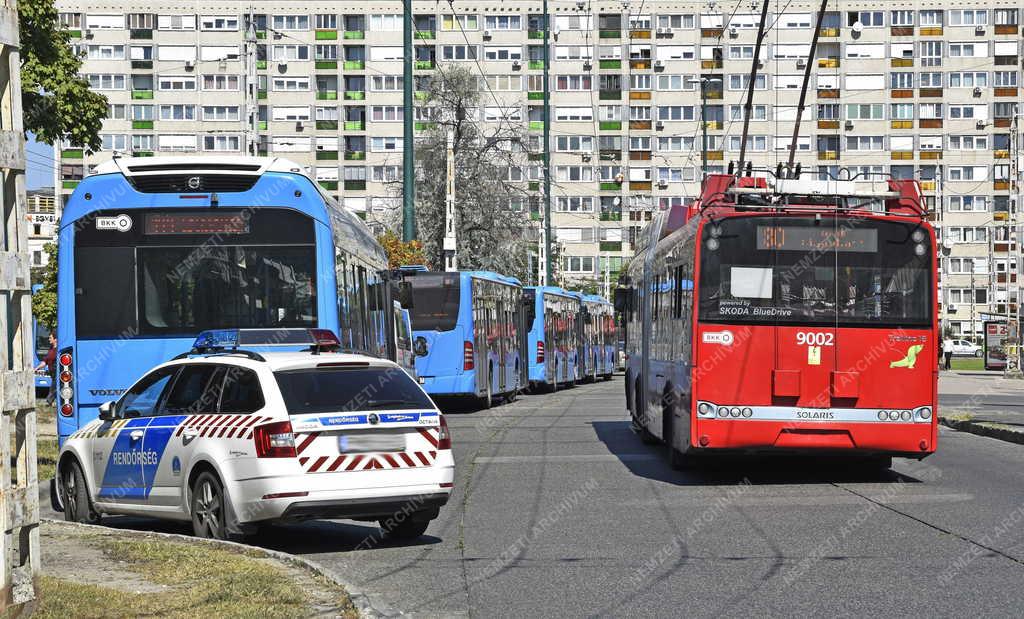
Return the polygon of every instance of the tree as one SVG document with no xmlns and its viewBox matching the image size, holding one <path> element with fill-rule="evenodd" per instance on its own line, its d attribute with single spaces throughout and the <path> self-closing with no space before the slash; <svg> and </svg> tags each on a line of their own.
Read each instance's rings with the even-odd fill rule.
<svg viewBox="0 0 1024 619">
<path fill-rule="evenodd" d="M 21 0 L 18 4 L 20 37 L 22 104 L 25 130 L 34 134 L 39 141 L 54 145 L 65 139 L 73 146 L 83 146 L 98 151 L 101 146 L 100 131 L 108 110 L 106 97 L 90 90 L 89 83 L 78 75 L 82 61 L 74 52 L 70 44 L 70 34 L 59 26 L 58 13 L 51 0 Z"/>
<path fill-rule="evenodd" d="M 451 66 L 438 71 L 428 87 L 424 105 L 433 111 L 432 124 L 416 142 L 416 224 L 426 261 L 436 267 L 444 264 L 443 240 L 444 236 L 447 164 L 447 133 L 452 131 L 455 166 L 455 205 L 459 268 L 465 270 L 490 270 L 524 279 L 528 271 L 531 228 L 524 209 L 511 208 L 513 203 L 526 204 L 527 194 L 521 182 L 508 180 L 519 177 L 526 163 L 527 139 L 518 127 L 506 121 L 496 128 L 483 126 L 472 113 L 491 102 L 489 93 L 480 91 L 477 76 L 467 69 Z M 397 227 L 399 221 L 390 221 L 391 227 Z"/>
<path fill-rule="evenodd" d="M 384 249 L 388 259 L 389 267 L 396 268 L 406 265 L 430 265 L 423 250 L 422 242 L 416 240 L 405 242 L 393 231 L 387 230 L 377 238 Z"/>
<path fill-rule="evenodd" d="M 36 320 L 48 329 L 52 330 L 56 328 L 57 318 L 57 280 L 58 258 L 57 245 L 53 243 L 46 243 L 43 248 L 48 260 L 46 265 L 42 270 L 40 281 L 32 283 L 42 283 L 42 288 L 32 296 L 32 312 Z"/>
</svg>

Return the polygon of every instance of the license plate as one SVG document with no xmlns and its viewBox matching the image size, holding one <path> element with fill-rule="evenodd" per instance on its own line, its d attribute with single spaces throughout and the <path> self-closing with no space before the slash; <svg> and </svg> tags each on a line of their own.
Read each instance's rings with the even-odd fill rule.
<svg viewBox="0 0 1024 619">
<path fill-rule="evenodd" d="M 405 451 L 406 445 L 405 433 L 386 433 L 376 432 L 374 433 L 352 433 L 339 435 L 338 440 L 339 452 L 343 454 L 374 452 L 398 452 Z"/>
</svg>

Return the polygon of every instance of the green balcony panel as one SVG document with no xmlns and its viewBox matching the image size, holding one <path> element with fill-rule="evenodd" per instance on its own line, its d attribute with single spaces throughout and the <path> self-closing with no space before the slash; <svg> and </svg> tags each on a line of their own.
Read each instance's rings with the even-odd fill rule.
<svg viewBox="0 0 1024 619">
<path fill-rule="evenodd" d="M 338 36 L 338 32 L 335 30 L 317 30 L 315 34 L 315 40 L 337 40 Z"/>
<path fill-rule="evenodd" d="M 599 60 L 599 69 L 621 69 L 622 64 L 621 60 L 613 59 L 606 59 L 602 60 Z"/>
<path fill-rule="evenodd" d="M 131 154 L 135 157 L 152 157 L 154 156 L 154 152 L 152 151 L 135 151 Z"/>
<path fill-rule="evenodd" d="M 327 190 L 338 190 L 338 181 L 318 181 L 318 184 L 323 188 Z"/>
<path fill-rule="evenodd" d="M 416 60 L 414 63 L 414 68 L 417 70 L 431 70 L 435 68 L 435 64 L 434 61 L 428 60 Z"/>
<path fill-rule="evenodd" d="M 154 120 L 133 120 L 132 123 L 132 129 L 153 129 L 154 125 Z"/>
<path fill-rule="evenodd" d="M 355 211 L 356 216 L 357 216 L 361 219 L 365 220 L 366 219 L 366 215 L 365 211 Z"/>
<path fill-rule="evenodd" d="M 345 160 L 354 161 L 358 161 L 365 160 L 367 154 L 363 151 L 346 151 L 344 157 Z"/>
<path fill-rule="evenodd" d="M 429 97 L 429 93 L 425 91 L 414 91 L 413 95 L 415 100 L 426 101 Z"/>
<path fill-rule="evenodd" d="M 600 215 L 600 221 L 621 221 L 622 217 L 622 212 L 602 212 Z"/>
<path fill-rule="evenodd" d="M 338 121 L 330 120 L 317 120 L 315 125 L 317 130 L 337 130 L 338 126 Z"/>
<path fill-rule="evenodd" d="M 145 99 L 153 99 L 153 90 L 132 90 L 132 99 L 136 100 Z"/>
<path fill-rule="evenodd" d="M 344 180 L 344 190 L 349 191 L 362 191 L 366 189 L 366 180 Z"/>
<path fill-rule="evenodd" d="M 355 120 L 357 121 L 344 121 L 344 129 L 347 131 L 361 131 L 365 130 L 365 121 Z"/>
<path fill-rule="evenodd" d="M 81 38 L 82 35 L 81 30 L 68 30 L 68 35 L 72 38 Z"/>
<path fill-rule="evenodd" d="M 544 153 L 529 153 L 527 157 L 528 161 L 543 161 L 544 157 Z"/>
<path fill-rule="evenodd" d="M 264 130 L 264 131 L 268 129 L 268 121 L 264 120 L 260 120 L 262 121 L 258 121 L 257 126 L 258 124 L 258 130 Z"/>
<path fill-rule="evenodd" d="M 130 39 L 135 40 L 148 40 L 153 38 L 153 33 L 152 29 L 131 29 L 130 32 Z"/>
<path fill-rule="evenodd" d="M 76 180 L 65 180 L 61 182 L 64 189 L 73 189 L 77 187 L 80 181 Z"/>
<path fill-rule="evenodd" d="M 613 181 L 611 182 L 599 182 L 599 190 L 604 191 L 617 191 L 621 189 L 621 185 L 618 183 Z"/>
<path fill-rule="evenodd" d="M 339 156 L 338 151 L 317 150 L 315 159 L 319 161 L 334 160 L 338 160 Z"/>
<path fill-rule="evenodd" d="M 532 60 L 528 62 L 528 69 L 533 70 L 544 70 L 544 64 L 543 60 Z"/>
<path fill-rule="evenodd" d="M 259 70 L 266 70 L 267 68 L 267 61 L 265 60 L 257 60 L 256 63 L 256 68 Z"/>
<path fill-rule="evenodd" d="M 338 100 L 338 95 L 337 91 L 317 91 L 316 96 L 317 100 Z"/>
<path fill-rule="evenodd" d="M 539 191 L 540 187 L 540 182 L 538 181 L 530 181 L 527 186 L 529 191 Z"/>
<path fill-rule="evenodd" d="M 528 39 L 544 39 L 544 32 L 542 31 L 532 30 L 528 32 Z"/>
<path fill-rule="evenodd" d="M 621 91 L 609 91 L 603 90 L 599 92 L 599 100 L 621 100 Z"/>
<path fill-rule="evenodd" d="M 544 92 L 528 92 L 528 100 L 543 100 L 544 96 Z"/>
<path fill-rule="evenodd" d="M 617 39 L 621 38 L 621 30 L 599 30 L 599 38 L 604 39 Z"/>
<path fill-rule="evenodd" d="M 544 121 L 529 121 L 529 130 L 535 130 L 542 131 L 544 128 Z"/>
<path fill-rule="evenodd" d="M 599 243 L 599 251 L 603 251 L 614 252 L 622 251 L 622 242 L 604 241 Z"/>
<path fill-rule="evenodd" d="M 345 31 L 343 37 L 344 39 L 353 40 L 360 40 L 365 38 L 365 34 L 364 31 Z"/>
<path fill-rule="evenodd" d="M 530 215 L 530 219 L 534 221 L 538 221 L 541 220 L 541 214 L 538 212 L 531 212 Z"/>
<path fill-rule="evenodd" d="M 365 100 L 365 92 L 361 91 L 345 91 L 344 98 L 347 100 Z"/>
<path fill-rule="evenodd" d="M 266 31 L 257 31 L 256 34 L 256 38 L 259 39 L 266 39 L 267 35 Z"/>
<path fill-rule="evenodd" d="M 268 95 L 268 93 L 266 89 L 261 89 L 257 91 L 257 98 L 260 99 L 267 99 Z"/>
<path fill-rule="evenodd" d="M 427 40 L 432 40 L 436 38 L 436 33 L 433 31 L 414 31 L 414 38 L 418 39 Z"/>
<path fill-rule="evenodd" d="M 318 70 L 336 70 L 338 66 L 338 62 L 335 60 L 316 60 L 315 63 L 315 68 Z"/>
<path fill-rule="evenodd" d="M 64 159 L 82 159 L 84 156 L 84 149 L 66 149 L 61 151 L 61 157 Z"/>
<path fill-rule="evenodd" d="M 434 128 L 436 125 L 436 123 L 428 121 L 414 121 L 414 131 L 423 131 Z"/>
<path fill-rule="evenodd" d="M 622 121 L 599 121 L 599 130 L 606 131 L 620 131 L 622 127 Z"/>
<path fill-rule="evenodd" d="M 140 70 L 147 69 L 152 69 L 154 63 L 150 60 L 132 60 L 131 65 L 132 69 Z"/>
<path fill-rule="evenodd" d="M 361 60 L 348 60 L 343 62 L 343 66 L 344 70 L 365 70 L 365 61 Z"/>
</svg>

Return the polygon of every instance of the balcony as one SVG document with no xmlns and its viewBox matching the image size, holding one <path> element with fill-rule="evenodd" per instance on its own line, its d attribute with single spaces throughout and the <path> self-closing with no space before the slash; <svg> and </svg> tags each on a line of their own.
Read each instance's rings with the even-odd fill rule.
<svg viewBox="0 0 1024 619">
<path fill-rule="evenodd" d="M 343 64 L 343 69 L 346 71 L 356 71 L 365 69 L 365 60 L 345 60 Z"/>
<path fill-rule="evenodd" d="M 818 58 L 818 68 L 839 68 L 841 63 L 840 58 L 836 57 L 830 57 L 826 58 Z"/>
<path fill-rule="evenodd" d="M 645 30 L 642 29 L 638 30 L 630 30 L 629 35 L 629 39 L 651 39 L 651 30 L 647 29 Z"/>
<path fill-rule="evenodd" d="M 132 151 L 132 157 L 154 157 L 154 152 L 152 151 L 142 150 Z"/>
<path fill-rule="evenodd" d="M 365 38 L 365 32 L 361 30 L 346 30 L 343 34 L 343 39 L 348 40 L 361 40 Z"/>
<path fill-rule="evenodd" d="M 345 120 L 343 127 L 345 131 L 365 131 L 365 121 L 361 120 Z"/>
<path fill-rule="evenodd" d="M 154 128 L 154 120 L 132 120 L 132 129 L 143 129 L 150 130 Z"/>
<path fill-rule="evenodd" d="M 151 40 L 153 37 L 153 29 L 131 29 L 129 32 L 129 38 L 132 40 Z"/>
<path fill-rule="evenodd" d="M 267 64 L 268 64 L 266 60 L 257 60 L 256 63 L 256 69 L 259 70 L 266 70 L 267 68 Z"/>
<path fill-rule="evenodd" d="M 334 161 L 338 160 L 339 156 L 338 151 L 334 150 L 317 150 L 316 152 L 315 159 L 318 161 Z"/>
<path fill-rule="evenodd" d="M 939 98 L 943 97 L 943 88 L 919 88 L 918 93 L 919 98 Z"/>
<path fill-rule="evenodd" d="M 622 121 L 600 121 L 598 127 L 600 131 L 621 131 L 622 125 Z"/>
<path fill-rule="evenodd" d="M 599 39 L 621 39 L 621 30 L 615 29 L 603 29 L 599 31 Z"/>
<path fill-rule="evenodd" d="M 602 211 L 599 216 L 600 221 L 622 221 L 622 215 L 621 211 Z"/>
<path fill-rule="evenodd" d="M 599 183 L 599 191 L 619 191 L 621 188 L 621 184 L 615 181 L 605 181 Z"/>
<path fill-rule="evenodd" d="M 926 27 L 922 26 L 919 31 L 920 36 L 943 36 L 943 27 L 939 26 L 932 26 Z"/>
<path fill-rule="evenodd" d="M 527 66 L 529 70 L 544 70 L 544 60 L 528 60 Z"/>
<path fill-rule="evenodd" d="M 131 68 L 134 70 L 151 70 L 153 67 L 153 60 L 132 60 L 131 63 Z"/>
<path fill-rule="evenodd" d="M 891 36 L 914 36 L 914 26 L 891 26 L 890 31 Z"/>
<path fill-rule="evenodd" d="M 629 191 L 652 191 L 652 181 L 629 181 Z"/>
<path fill-rule="evenodd" d="M 650 131 L 652 127 L 652 122 L 649 120 L 631 120 L 629 123 L 629 129 L 631 130 Z"/>
<path fill-rule="evenodd" d="M 315 33 L 315 40 L 321 41 L 326 40 L 338 40 L 338 31 L 331 29 L 332 30 L 324 29 L 318 29 Z"/>
<path fill-rule="evenodd" d="M 334 180 L 319 180 L 318 183 L 323 189 L 333 191 L 338 189 L 338 181 Z"/>
<path fill-rule="evenodd" d="M 891 91 L 891 97 L 900 99 L 907 98 L 913 98 L 914 94 L 913 89 L 896 89 Z"/>
<path fill-rule="evenodd" d="M 914 151 L 891 151 L 891 160 L 914 160 Z"/>
<path fill-rule="evenodd" d="M 331 90 L 318 90 L 316 93 L 316 100 L 338 100 L 338 95 L 337 91 Z"/>
<path fill-rule="evenodd" d="M 337 70 L 338 66 L 338 60 L 315 60 L 315 69 L 320 70 Z"/>
<path fill-rule="evenodd" d="M 344 91 L 344 100 L 365 100 L 365 91 Z"/>
<path fill-rule="evenodd" d="M 345 191 L 364 191 L 366 188 L 366 180 L 345 180 L 343 186 Z"/>
<path fill-rule="evenodd" d="M 652 157 L 651 151 L 629 151 L 629 161 L 650 161 Z"/>
<path fill-rule="evenodd" d="M 817 120 L 817 128 L 821 129 L 830 130 L 838 130 L 840 124 L 838 120 Z"/>
<path fill-rule="evenodd" d="M 433 70 L 436 65 L 435 61 L 431 60 L 415 60 L 414 63 L 414 70 Z"/>
<path fill-rule="evenodd" d="M 629 100 L 650 100 L 652 97 L 652 93 L 649 91 L 631 91 L 629 94 Z"/>
<path fill-rule="evenodd" d="M 944 157 L 942 151 L 921 151 L 919 154 L 919 158 L 922 160 L 940 160 Z"/>
<path fill-rule="evenodd" d="M 1017 97 L 1017 93 L 1018 91 L 1016 87 L 995 87 L 994 90 L 994 96 L 999 97 Z"/>
<path fill-rule="evenodd" d="M 706 158 L 709 161 L 724 161 L 724 152 L 720 150 L 708 150 Z"/>
<path fill-rule="evenodd" d="M 913 129 L 913 120 L 892 120 L 891 123 L 891 129 Z"/>
<path fill-rule="evenodd" d="M 621 90 L 599 90 L 599 100 L 621 100 Z"/>
<path fill-rule="evenodd" d="M 709 120 L 704 123 L 705 127 L 709 130 L 722 130 L 724 126 L 724 122 L 720 120 Z"/>
<path fill-rule="evenodd" d="M 134 100 L 144 100 L 153 99 L 154 94 L 152 90 L 133 90 L 131 97 Z"/>
<path fill-rule="evenodd" d="M 1010 154 L 1009 150 L 993 150 L 993 159 L 1010 159 Z"/>
<path fill-rule="evenodd" d="M 436 32 L 432 30 L 416 30 L 413 34 L 413 38 L 421 40 L 432 40 L 436 38 Z"/>
<path fill-rule="evenodd" d="M 75 29 L 71 30 L 67 30 L 67 32 L 70 38 L 81 38 L 82 34 L 81 30 Z"/>
<path fill-rule="evenodd" d="M 823 99 L 838 99 L 840 95 L 839 89 L 825 89 L 819 88 L 817 91 L 818 98 Z"/>
<path fill-rule="evenodd" d="M 819 29 L 819 37 L 840 37 L 840 27 L 823 27 Z"/>
<path fill-rule="evenodd" d="M 1016 66 L 1019 60 L 1017 56 L 995 56 L 995 65 L 1000 66 Z"/>
<path fill-rule="evenodd" d="M 598 62 L 599 69 L 606 70 L 616 70 L 621 69 L 622 61 L 618 59 L 603 59 Z"/>
<path fill-rule="evenodd" d="M 621 160 L 622 156 L 622 151 L 618 149 L 600 149 L 599 152 L 599 160 L 604 161 L 617 161 Z"/>
<path fill-rule="evenodd" d="M 642 59 L 640 60 L 630 60 L 630 68 L 636 70 L 651 70 L 651 60 L 647 59 Z"/>
<path fill-rule="evenodd" d="M 839 151 L 835 150 L 819 150 L 817 153 L 817 159 L 820 160 L 826 161 L 839 160 Z"/>
<path fill-rule="evenodd" d="M 722 28 L 701 28 L 701 38 L 711 38 L 720 39 L 723 37 L 724 31 Z"/>
<path fill-rule="evenodd" d="M 544 92 L 528 92 L 527 99 L 535 101 L 542 101 L 544 97 Z"/>
<path fill-rule="evenodd" d="M 622 252 L 622 241 L 601 241 L 599 244 L 599 251 L 606 252 Z"/>
<path fill-rule="evenodd" d="M 528 191 L 539 191 L 540 189 L 540 182 L 538 181 L 531 181 L 527 183 L 527 187 Z"/>
<path fill-rule="evenodd" d="M 994 33 L 997 35 L 1014 35 L 1014 36 L 1018 34 L 1018 24 L 1004 24 L 1000 25 L 994 25 Z"/>
<path fill-rule="evenodd" d="M 337 130 L 339 125 L 338 120 L 316 120 L 315 123 L 315 128 L 318 130 Z"/>
<path fill-rule="evenodd" d="M 267 32 L 264 30 L 257 30 L 255 33 L 256 38 L 262 40 L 267 38 Z"/>
<path fill-rule="evenodd" d="M 920 181 L 922 191 L 935 191 L 936 187 L 936 181 L 932 180 L 924 180 Z"/>
<path fill-rule="evenodd" d="M 425 131 L 433 128 L 437 125 L 435 122 L 427 121 L 414 121 L 414 131 Z"/>
<path fill-rule="evenodd" d="M 528 30 L 528 39 L 538 40 L 544 38 L 544 30 Z"/>
<path fill-rule="evenodd" d="M 65 149 L 61 151 L 61 159 L 83 159 L 84 155 L 84 149 Z"/>
<path fill-rule="evenodd" d="M 719 69 L 723 67 L 723 61 L 719 59 L 714 59 L 710 60 L 701 60 L 701 66 L 702 70 Z"/>
<path fill-rule="evenodd" d="M 264 131 L 268 130 L 268 121 L 266 120 L 259 120 L 257 123 L 257 127 L 259 131 Z"/>
<path fill-rule="evenodd" d="M 1007 180 L 994 180 L 993 183 L 993 189 L 997 191 L 1010 191 L 1010 182 Z"/>
<path fill-rule="evenodd" d="M 914 67 L 914 58 L 892 58 L 890 62 L 891 67 L 897 68 Z"/>
<path fill-rule="evenodd" d="M 62 183 L 62 189 L 75 189 L 81 181 L 79 180 L 63 180 Z"/>
<path fill-rule="evenodd" d="M 543 120 L 538 121 L 528 121 L 528 129 L 531 131 L 543 131 L 545 124 Z"/>
<path fill-rule="evenodd" d="M 346 150 L 344 154 L 344 160 L 349 161 L 362 161 L 366 159 L 366 155 L 365 151 L 352 151 Z"/>
<path fill-rule="evenodd" d="M 999 128 L 1008 128 L 1012 126 L 1012 119 L 1004 117 L 996 117 L 993 121 L 994 127 Z"/>
</svg>

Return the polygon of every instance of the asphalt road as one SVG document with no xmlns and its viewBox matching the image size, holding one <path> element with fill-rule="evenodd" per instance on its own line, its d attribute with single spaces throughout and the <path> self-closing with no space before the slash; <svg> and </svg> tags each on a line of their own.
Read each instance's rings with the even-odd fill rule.
<svg viewBox="0 0 1024 619">
<path fill-rule="evenodd" d="M 374 606 L 425 616 L 604 616 L 927 615 L 1020 616 L 1024 599 L 1024 447 L 942 428 L 938 452 L 923 462 L 897 460 L 891 473 L 864 473 L 848 464 L 826 465 L 816 459 L 736 461 L 699 473 L 671 471 L 661 448 L 642 445 L 625 422 L 621 377 L 611 382 L 583 386 L 482 411 L 449 415 L 457 461 L 457 485 L 454 497 L 418 544 L 396 545 L 379 542 L 374 525 L 346 522 L 320 522 L 274 528 L 259 544 L 315 559 L 369 595 Z M 164 526 L 138 520 L 110 519 L 112 526 Z"/>
</svg>

